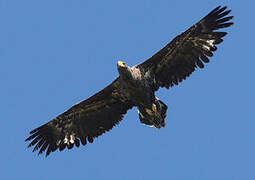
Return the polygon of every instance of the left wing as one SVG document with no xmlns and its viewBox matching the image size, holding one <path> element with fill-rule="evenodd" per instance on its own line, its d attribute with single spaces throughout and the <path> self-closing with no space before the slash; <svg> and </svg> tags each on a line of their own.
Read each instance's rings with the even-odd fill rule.
<svg viewBox="0 0 255 180">
<path fill-rule="evenodd" d="M 217 47 L 215 45 L 220 43 L 224 40 L 221 39 L 228 33 L 224 32 L 215 32 L 215 30 L 231 26 L 234 22 L 228 22 L 234 17 L 232 16 L 224 17 L 232 11 L 230 10 L 226 10 L 227 6 L 223 7 L 218 6 L 202 19 L 187 30 L 183 33 L 174 38 L 173 40 L 162 49 L 150 58 L 137 66 L 145 71 L 149 71 L 155 78 L 157 85 L 155 88 L 156 91 L 159 87 L 164 87 L 168 88 L 174 85 L 178 85 L 179 82 L 186 79 L 197 67 L 202 68 L 204 67 L 204 63 L 208 63 L 209 61 L 208 57 L 212 57 L 213 55 L 212 51 L 216 51 Z"/>
<path fill-rule="evenodd" d="M 25 140 L 28 141 L 33 140 L 27 147 L 35 146 L 32 152 L 39 150 L 39 154 L 43 153 L 47 148 L 46 156 L 58 149 L 61 151 L 66 148 L 71 149 L 75 144 L 78 148 L 81 142 L 84 146 L 87 142 L 87 139 L 91 143 L 93 142 L 93 138 L 97 137 L 107 131 L 111 130 L 115 125 L 119 123 L 123 117 L 127 110 L 133 107 L 133 103 L 125 97 L 120 88 L 119 83 L 118 77 L 114 82 L 96 94 L 89 98 L 75 105 L 68 110 L 51 121 L 37 128 L 30 132 L 31 135 Z"/>
</svg>

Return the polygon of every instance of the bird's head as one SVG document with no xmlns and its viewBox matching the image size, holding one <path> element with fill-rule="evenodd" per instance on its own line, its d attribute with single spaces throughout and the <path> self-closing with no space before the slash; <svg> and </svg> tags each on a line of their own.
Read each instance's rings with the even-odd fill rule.
<svg viewBox="0 0 255 180">
<path fill-rule="evenodd" d="M 129 67 L 125 62 L 119 61 L 118 60 L 117 66 L 120 76 L 124 79 L 125 79 L 131 76 L 130 68 Z"/>
<path fill-rule="evenodd" d="M 128 67 L 126 63 L 122 61 L 118 61 L 117 65 L 118 69 L 124 69 L 122 68 L 127 69 Z"/>
</svg>

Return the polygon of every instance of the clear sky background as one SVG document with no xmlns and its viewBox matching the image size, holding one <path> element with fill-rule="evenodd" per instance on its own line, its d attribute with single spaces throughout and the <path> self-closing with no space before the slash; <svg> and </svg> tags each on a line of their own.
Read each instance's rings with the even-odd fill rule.
<svg viewBox="0 0 255 180">
<path fill-rule="evenodd" d="M 28 0 L 0 0 L 0 103 L 1 119 L 0 132 L 1 138 L 0 159 L 1 179 L 33 179 L 44 180 L 48 179 L 141 180 L 169 179 L 174 180 L 255 180 L 255 124 L 254 111 L 255 91 L 254 28 L 254 4 L 249 1 L 226 1 L 204 0 L 191 1 L 177 0 L 135 0 L 123 1 L 115 0 L 99 1 L 77 0 L 46 0 L 42 1 Z M 111 131 L 96 139 L 94 143 L 67 151 L 52 153 L 49 157 L 39 156 L 26 147 L 25 138 L 29 135 L 29 131 L 47 122 L 76 103 L 92 95 L 106 86 L 118 75 L 116 65 L 118 60 L 123 60 L 130 65 L 134 65 L 148 58 L 159 50 L 177 35 L 185 30 L 218 5 L 226 5 L 233 10 L 235 25 L 227 29 L 228 34 L 205 69 L 197 71 L 189 78 L 178 86 L 169 90 L 161 89 L 156 95 L 168 105 L 166 127 L 159 130 L 142 125 L 139 121 L 136 108 L 130 110 L 121 123 Z"/>
</svg>

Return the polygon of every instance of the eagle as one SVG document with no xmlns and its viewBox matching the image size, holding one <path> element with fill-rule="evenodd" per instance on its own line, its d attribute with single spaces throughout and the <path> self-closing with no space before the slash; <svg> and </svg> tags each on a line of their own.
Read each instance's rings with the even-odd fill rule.
<svg viewBox="0 0 255 180">
<path fill-rule="evenodd" d="M 221 43 L 227 32 L 217 31 L 218 29 L 230 27 L 234 23 L 230 21 L 233 17 L 228 15 L 231 11 L 225 6 L 218 6 L 203 18 L 184 32 L 177 36 L 163 48 L 147 60 L 137 65 L 130 67 L 124 62 L 120 61 L 117 62 L 117 68 L 119 75 L 112 83 L 94 95 L 83 101 L 74 105 L 66 111 L 45 124 L 31 131 L 29 137 L 24 141 L 31 141 L 28 147 L 34 146 L 33 151 L 39 150 L 38 155 L 46 151 L 46 156 L 58 149 L 61 151 L 67 147 L 68 149 L 89 143 L 93 143 L 95 138 L 110 130 L 121 121 L 128 110 L 136 106 L 138 110 L 138 115 L 141 123 L 160 129 L 165 126 L 165 122 L 167 110 L 167 105 L 161 101 L 158 97 L 155 97 L 155 92 L 160 88 L 170 88 L 175 85 L 177 85 L 188 77 L 198 68 L 204 68 L 205 64 L 209 62 L 209 57 L 213 57 L 213 52 L 217 50 L 216 45 Z"/>
</svg>

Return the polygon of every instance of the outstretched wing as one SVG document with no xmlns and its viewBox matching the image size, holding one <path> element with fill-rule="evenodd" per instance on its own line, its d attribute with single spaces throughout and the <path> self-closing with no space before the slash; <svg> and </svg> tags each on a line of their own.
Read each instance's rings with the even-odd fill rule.
<svg viewBox="0 0 255 180">
<path fill-rule="evenodd" d="M 158 86 L 154 89 L 157 90 L 159 86 L 168 88 L 174 85 L 178 85 L 179 82 L 186 79 L 197 67 L 202 68 L 204 67 L 204 63 L 208 63 L 209 61 L 208 57 L 213 57 L 213 51 L 216 51 L 217 47 L 215 45 L 220 43 L 224 40 L 221 39 L 228 33 L 224 32 L 214 32 L 221 28 L 225 28 L 231 26 L 234 22 L 229 22 L 234 16 L 226 16 L 232 11 L 227 9 L 226 5 L 225 7 L 218 6 L 202 19 L 187 30 L 183 33 L 174 38 L 173 40 L 162 49 L 150 58 L 137 66 L 145 70 L 146 71 L 150 71 L 151 75 L 154 75 L 157 84 Z"/>
<path fill-rule="evenodd" d="M 68 110 L 51 121 L 41 126 L 30 132 L 31 135 L 25 140 L 28 141 L 33 140 L 27 147 L 35 146 L 32 152 L 39 150 L 39 154 L 43 153 L 47 148 L 46 156 L 57 149 L 62 150 L 66 148 L 71 149 L 75 145 L 79 148 L 80 142 L 84 145 L 88 142 L 92 143 L 94 137 L 98 137 L 105 132 L 111 130 L 114 125 L 118 124 L 123 117 L 127 110 L 133 107 L 133 103 L 126 98 L 119 85 L 119 79 L 117 78 L 114 82 L 96 94 L 89 98 L 75 105 Z"/>
</svg>

